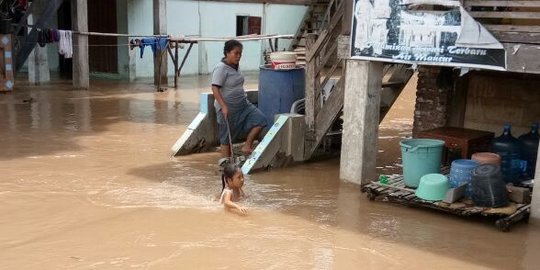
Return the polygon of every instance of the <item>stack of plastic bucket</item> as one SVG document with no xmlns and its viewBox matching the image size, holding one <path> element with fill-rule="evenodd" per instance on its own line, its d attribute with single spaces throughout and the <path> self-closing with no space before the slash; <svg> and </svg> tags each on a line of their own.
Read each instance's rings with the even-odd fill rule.
<svg viewBox="0 0 540 270">
<path fill-rule="evenodd" d="M 400 142 L 403 166 L 403 172 L 405 184 L 409 187 L 415 188 L 418 187 L 421 177 L 427 174 L 434 173 L 440 173 L 441 162 L 443 147 L 445 142 L 441 140 L 429 139 L 408 139 Z"/>
</svg>

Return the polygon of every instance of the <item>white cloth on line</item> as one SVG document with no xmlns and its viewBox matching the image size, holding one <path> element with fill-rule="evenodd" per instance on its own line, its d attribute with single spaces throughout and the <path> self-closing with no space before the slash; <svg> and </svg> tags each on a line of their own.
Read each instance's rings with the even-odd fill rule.
<svg viewBox="0 0 540 270">
<path fill-rule="evenodd" d="M 73 53 L 72 38 L 72 31 L 60 30 L 58 30 L 60 36 L 59 45 L 59 54 L 64 55 L 65 58 L 72 58 Z"/>
</svg>

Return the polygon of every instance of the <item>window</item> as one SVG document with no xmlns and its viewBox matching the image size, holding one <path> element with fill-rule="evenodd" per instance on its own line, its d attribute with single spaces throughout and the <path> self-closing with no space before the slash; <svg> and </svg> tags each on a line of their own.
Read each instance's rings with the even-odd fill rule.
<svg viewBox="0 0 540 270">
<path fill-rule="evenodd" d="M 261 17 L 247 16 L 237 16 L 237 21 L 236 36 L 250 35 L 254 34 L 259 35 L 261 34 Z"/>
</svg>

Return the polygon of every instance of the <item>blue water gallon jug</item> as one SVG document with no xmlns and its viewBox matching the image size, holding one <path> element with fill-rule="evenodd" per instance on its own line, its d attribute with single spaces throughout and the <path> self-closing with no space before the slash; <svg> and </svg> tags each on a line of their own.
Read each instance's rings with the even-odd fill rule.
<svg viewBox="0 0 540 270">
<path fill-rule="evenodd" d="M 540 136 L 538 132 L 539 127 L 539 123 L 532 124 L 530 132 L 526 134 L 520 136 L 519 139 L 522 144 L 522 158 L 526 161 L 527 165 L 525 171 L 525 178 L 530 179 L 534 178 L 536 165 L 538 148 L 540 139 Z"/>
<path fill-rule="evenodd" d="M 449 178 L 450 186 L 454 188 L 458 187 L 466 183 L 467 187 L 465 193 L 465 198 L 470 198 L 472 194 L 472 184 L 471 186 L 472 171 L 480 164 L 476 161 L 467 159 L 459 159 L 452 162 L 450 172 Z"/>
<path fill-rule="evenodd" d="M 501 156 L 501 170 L 503 178 L 506 183 L 519 183 L 522 169 L 521 154 L 522 147 L 521 141 L 512 136 L 511 131 L 511 127 L 509 124 L 505 124 L 503 134 L 498 137 L 493 139 L 491 146 L 491 150 Z"/>
</svg>

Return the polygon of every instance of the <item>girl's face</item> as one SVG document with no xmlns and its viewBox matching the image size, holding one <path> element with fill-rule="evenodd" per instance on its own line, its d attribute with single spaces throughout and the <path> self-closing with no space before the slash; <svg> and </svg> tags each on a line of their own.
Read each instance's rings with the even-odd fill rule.
<svg viewBox="0 0 540 270">
<path fill-rule="evenodd" d="M 229 187 L 234 188 L 240 188 L 243 186 L 244 182 L 244 178 L 243 174 L 241 170 L 237 170 L 233 177 L 228 181 Z"/>
<path fill-rule="evenodd" d="M 240 61 L 242 54 L 242 48 L 240 47 L 235 47 L 230 51 L 226 53 L 226 58 L 227 62 L 231 64 L 238 65 Z"/>
</svg>

